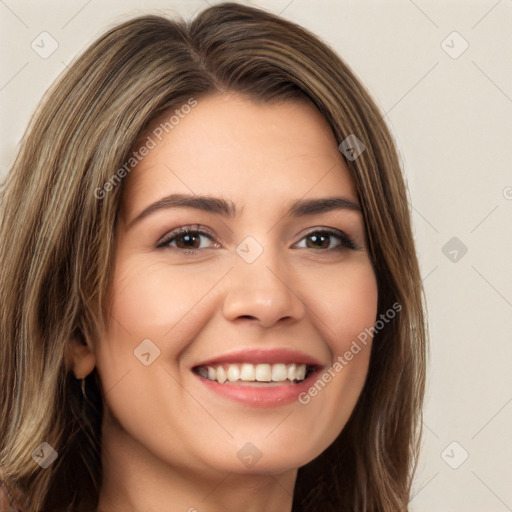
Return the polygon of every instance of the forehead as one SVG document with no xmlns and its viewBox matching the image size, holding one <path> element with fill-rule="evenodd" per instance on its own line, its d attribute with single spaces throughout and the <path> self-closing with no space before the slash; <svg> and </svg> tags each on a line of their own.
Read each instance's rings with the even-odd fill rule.
<svg viewBox="0 0 512 512">
<path fill-rule="evenodd" d="M 248 98 L 234 94 L 217 94 L 198 99 L 194 108 L 181 110 L 178 106 L 160 116 L 149 129 L 142 140 L 152 147 L 131 172 L 125 185 L 124 202 L 129 209 L 140 209 L 142 202 L 155 201 L 165 194 L 176 192 L 229 196 L 234 202 L 259 201 L 267 202 L 273 197 L 278 203 L 290 197 L 296 198 L 309 194 L 313 196 L 338 193 L 357 201 L 357 196 L 330 128 L 318 111 L 310 103 L 295 101 L 257 103 Z"/>
</svg>

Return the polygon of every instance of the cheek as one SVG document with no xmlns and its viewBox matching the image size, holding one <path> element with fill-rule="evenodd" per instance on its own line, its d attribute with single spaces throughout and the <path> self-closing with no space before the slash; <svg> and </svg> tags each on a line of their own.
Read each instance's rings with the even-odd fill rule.
<svg viewBox="0 0 512 512">
<path fill-rule="evenodd" d="M 135 438 L 147 445 L 156 453 L 167 447 L 169 457 L 183 448 L 168 441 L 162 433 L 178 432 L 183 440 L 187 435 L 187 423 L 182 429 L 182 416 L 176 416 L 173 403 L 187 404 L 187 396 L 182 387 L 172 376 L 180 375 L 179 361 L 181 352 L 190 344 L 213 315 L 214 287 L 226 272 L 224 268 L 213 268 L 208 273 L 200 272 L 192 265 L 171 266 L 162 259 L 155 259 L 149 263 L 146 255 L 121 257 L 116 262 L 112 285 L 114 291 L 110 309 L 111 315 L 108 329 L 97 348 L 97 366 L 105 393 L 105 404 L 113 417 Z M 205 411 L 192 402 L 191 413 L 203 417 Z M 150 364 L 145 367 L 142 354 L 149 353 Z M 186 457 L 186 452 L 180 453 L 180 457 Z M 138 349 L 145 346 L 144 351 Z"/>
<path fill-rule="evenodd" d="M 186 334 L 183 330 L 188 326 L 192 332 L 199 321 L 206 313 L 205 309 L 208 303 L 206 299 L 225 272 L 224 266 L 216 266 L 205 273 L 200 271 L 193 265 L 170 266 L 163 258 L 156 260 L 149 264 L 143 254 L 127 259 L 118 265 L 113 284 L 114 294 L 112 304 L 112 315 L 121 326 L 128 332 L 147 337 L 153 336 L 157 339 L 177 338 L 176 333 L 181 333 L 180 339 Z M 178 343 L 176 350 L 182 348 Z"/>
<path fill-rule="evenodd" d="M 352 340 L 356 340 L 361 333 L 365 333 L 368 328 L 373 326 L 376 320 L 378 295 L 376 278 L 370 262 L 365 258 L 335 272 L 323 270 L 321 275 L 313 276 L 308 285 L 309 292 L 304 295 L 308 297 L 310 308 L 315 312 L 319 322 L 319 327 L 322 331 L 331 351 L 331 355 L 334 359 L 349 349 Z M 313 281 L 318 285 L 313 287 Z"/>
<path fill-rule="evenodd" d="M 360 395 L 367 375 L 372 343 L 371 329 L 376 322 L 378 293 L 376 278 L 369 261 L 362 261 L 349 267 L 346 272 L 340 271 L 330 273 L 329 277 L 316 275 L 315 282 L 325 284 L 321 289 L 310 287 L 316 293 L 309 293 L 309 306 L 315 314 L 317 329 L 321 331 L 324 339 L 330 351 L 331 365 L 316 376 L 307 392 L 299 397 L 299 401 L 304 407 L 306 416 L 323 419 L 321 428 L 317 429 L 318 436 L 317 447 L 326 448 L 339 434 L 348 420 Z"/>
<path fill-rule="evenodd" d="M 175 365 L 180 353 L 194 338 L 212 313 L 208 302 L 205 298 L 218 280 L 222 277 L 223 269 L 213 269 L 207 274 L 198 272 L 193 265 L 188 266 L 184 265 L 172 268 L 162 260 L 155 260 L 148 264 L 147 258 L 142 255 L 127 257 L 121 255 L 116 262 L 112 286 L 114 291 L 111 304 L 108 331 L 103 335 L 96 352 L 98 369 L 102 377 L 103 385 L 107 390 L 116 385 L 129 371 L 128 383 L 133 383 L 140 374 L 139 390 L 152 385 L 153 370 L 157 365 L 144 366 L 137 357 L 150 352 L 149 359 L 165 364 L 172 371 L 176 370 Z"/>
</svg>

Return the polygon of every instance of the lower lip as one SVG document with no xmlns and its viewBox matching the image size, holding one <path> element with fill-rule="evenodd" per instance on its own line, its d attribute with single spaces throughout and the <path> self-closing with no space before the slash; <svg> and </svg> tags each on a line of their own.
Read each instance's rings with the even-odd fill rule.
<svg viewBox="0 0 512 512">
<path fill-rule="evenodd" d="M 289 404 L 298 400 L 298 395 L 308 390 L 314 377 L 319 371 L 314 371 L 302 382 L 295 384 L 288 384 L 269 386 L 226 384 L 222 384 L 216 381 L 210 380 L 196 374 L 197 378 L 210 390 L 217 394 L 248 406 L 257 407 L 277 407 Z"/>
</svg>

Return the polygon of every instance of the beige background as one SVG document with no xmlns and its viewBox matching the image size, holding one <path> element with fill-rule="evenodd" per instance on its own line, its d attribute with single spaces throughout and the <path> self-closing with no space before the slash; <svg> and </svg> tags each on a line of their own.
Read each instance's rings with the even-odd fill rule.
<svg viewBox="0 0 512 512">
<path fill-rule="evenodd" d="M 512 0 L 459 1 L 455 2 L 418 0 L 377 1 L 277 0 L 244 2 L 263 7 L 306 26 L 332 45 L 365 83 L 385 113 L 398 143 L 410 191 L 416 237 L 428 303 L 431 332 L 431 362 L 425 414 L 424 446 L 411 507 L 413 512 L 499 512 L 512 510 L 512 338 L 512 138 Z M 147 11 L 189 16 L 215 1 L 122 1 L 76 0 L 59 2 L 0 0 L 1 55 L 0 66 L 0 174 L 4 176 L 13 160 L 21 134 L 42 93 L 79 52 L 110 26 Z M 59 46 L 45 60 L 31 48 L 31 43 L 42 45 L 39 35 L 46 30 Z M 51 49 L 51 40 L 46 38 L 44 48 Z"/>
</svg>

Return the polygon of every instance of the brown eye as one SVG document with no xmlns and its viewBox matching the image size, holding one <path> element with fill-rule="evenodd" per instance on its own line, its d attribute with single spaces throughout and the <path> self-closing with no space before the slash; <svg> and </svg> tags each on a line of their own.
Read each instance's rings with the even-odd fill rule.
<svg viewBox="0 0 512 512">
<path fill-rule="evenodd" d="M 218 244 L 214 243 L 214 237 L 208 232 L 200 229 L 188 227 L 180 227 L 167 234 L 161 241 L 157 243 L 157 248 L 167 248 L 185 252 L 196 251 L 213 247 L 218 247 Z"/>
<path fill-rule="evenodd" d="M 319 230 L 308 233 L 296 246 L 298 248 L 303 248 L 316 250 L 331 251 L 349 249 L 356 250 L 356 246 L 343 232 L 336 230 Z"/>
<path fill-rule="evenodd" d="M 330 245 L 332 237 L 330 235 L 320 234 L 314 234 L 306 236 L 306 247 L 314 249 L 328 249 Z"/>
<path fill-rule="evenodd" d="M 198 249 L 201 244 L 201 235 L 193 234 L 183 234 L 175 237 L 174 239 L 176 242 L 176 246 L 181 249 Z"/>
</svg>

